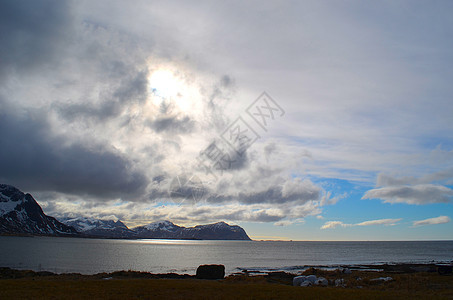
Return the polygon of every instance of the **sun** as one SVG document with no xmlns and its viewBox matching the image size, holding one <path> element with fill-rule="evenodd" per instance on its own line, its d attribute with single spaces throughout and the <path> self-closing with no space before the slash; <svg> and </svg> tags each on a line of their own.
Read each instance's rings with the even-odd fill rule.
<svg viewBox="0 0 453 300">
<path fill-rule="evenodd" d="M 152 92 L 156 95 L 162 98 L 172 98 L 177 96 L 179 91 L 177 91 L 181 89 L 181 84 L 171 71 L 162 69 L 153 72 L 149 78 L 149 86 Z"/>
<path fill-rule="evenodd" d="M 157 69 L 152 70 L 148 78 L 148 88 L 152 95 L 152 103 L 159 106 L 163 103 L 170 104 L 180 112 L 189 113 L 196 113 L 200 108 L 200 95 L 196 86 L 190 79 L 191 77 L 187 73 L 175 68 L 166 67 L 162 67 Z"/>
</svg>

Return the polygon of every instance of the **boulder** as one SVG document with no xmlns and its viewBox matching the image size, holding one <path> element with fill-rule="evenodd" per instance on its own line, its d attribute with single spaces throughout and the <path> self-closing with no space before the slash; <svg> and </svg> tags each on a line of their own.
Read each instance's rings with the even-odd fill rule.
<svg viewBox="0 0 453 300">
<path fill-rule="evenodd" d="M 453 266 L 451 265 L 444 264 L 440 264 L 436 266 L 439 274 L 441 275 L 445 275 L 450 274 L 453 272 Z"/>
<path fill-rule="evenodd" d="M 225 275 L 225 266 L 223 265 L 201 265 L 197 268 L 196 273 L 196 278 L 199 279 L 223 279 Z"/>
<path fill-rule="evenodd" d="M 316 285 L 326 286 L 328 285 L 328 281 L 327 279 L 323 277 L 319 277 L 315 282 Z"/>
<path fill-rule="evenodd" d="M 336 279 L 335 282 L 335 286 L 338 287 L 345 287 L 345 283 L 344 279 Z"/>
<path fill-rule="evenodd" d="M 328 285 L 328 280 L 322 277 L 317 278 L 315 275 L 309 275 L 307 276 L 297 276 L 293 278 L 293 286 L 300 286 L 305 287 L 313 285 L 317 285 L 326 286 Z"/>
<path fill-rule="evenodd" d="M 390 281 L 394 279 L 391 277 L 381 277 L 377 278 L 371 279 L 371 281 Z"/>
<path fill-rule="evenodd" d="M 352 272 L 349 268 L 345 268 L 341 271 L 345 274 L 351 274 Z"/>
<path fill-rule="evenodd" d="M 307 287 L 312 285 L 312 282 L 311 282 L 307 280 L 303 281 L 300 285 L 302 287 Z"/>
<path fill-rule="evenodd" d="M 293 278 L 293 286 L 300 286 L 302 282 L 306 281 L 306 277 L 308 276 L 297 276 Z"/>
<path fill-rule="evenodd" d="M 316 275 L 308 275 L 306 278 L 306 280 L 311 282 L 312 284 L 316 284 L 315 283 L 317 279 Z"/>
</svg>

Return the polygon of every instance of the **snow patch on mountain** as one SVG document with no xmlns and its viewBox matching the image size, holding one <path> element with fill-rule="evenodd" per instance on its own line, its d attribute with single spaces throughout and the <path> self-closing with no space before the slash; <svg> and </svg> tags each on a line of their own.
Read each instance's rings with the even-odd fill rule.
<svg viewBox="0 0 453 300">
<path fill-rule="evenodd" d="M 84 217 L 78 217 L 76 218 L 70 218 L 62 219 L 62 222 L 67 225 L 76 228 L 80 232 L 85 232 L 93 230 L 114 230 L 119 228 L 124 229 L 129 229 L 120 221 L 110 220 L 106 220 Z"/>
<path fill-rule="evenodd" d="M 0 216 L 2 216 L 11 212 L 14 211 L 19 204 L 23 204 L 25 198 L 20 196 L 18 200 L 16 196 L 15 198 L 17 199 L 12 199 L 12 197 L 15 193 L 16 192 L 14 187 L 7 185 L 1 185 L 0 188 Z"/>
<path fill-rule="evenodd" d="M 0 184 L 0 233 L 19 234 L 68 235 L 76 235 L 77 233 L 74 228 L 65 225 L 57 221 L 55 218 L 45 215 L 40 206 L 30 194 L 26 194 L 12 186 L 4 184 Z"/>
<path fill-rule="evenodd" d="M 220 222 L 212 224 L 203 225 L 199 225 L 192 227 L 188 227 L 188 228 L 176 225 L 169 221 L 161 221 L 155 222 L 146 225 L 133 228 L 136 233 L 138 238 L 159 238 L 182 239 L 196 239 L 219 240 L 250 240 L 250 239 L 244 230 L 240 227 L 236 225 L 231 226 L 224 222 Z"/>
<path fill-rule="evenodd" d="M 157 221 L 159 222 L 154 222 L 146 225 L 144 226 L 143 227 L 148 230 L 156 230 L 158 229 L 163 230 L 170 231 L 176 227 L 177 227 L 175 224 L 169 221 Z"/>
<path fill-rule="evenodd" d="M 8 200 L 9 201 L 1 201 L 0 204 L 0 216 L 2 216 L 11 212 L 14 211 L 18 204 L 22 203 L 22 201 L 13 202 Z"/>
</svg>

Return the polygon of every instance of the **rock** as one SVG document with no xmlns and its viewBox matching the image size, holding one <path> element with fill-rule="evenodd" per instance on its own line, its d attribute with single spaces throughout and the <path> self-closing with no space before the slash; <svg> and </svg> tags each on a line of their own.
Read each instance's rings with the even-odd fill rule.
<svg viewBox="0 0 453 300">
<path fill-rule="evenodd" d="M 438 265 L 437 266 L 437 270 L 440 275 L 444 275 L 451 274 L 453 271 L 453 267 L 452 265 L 440 264 Z"/>
<path fill-rule="evenodd" d="M 312 285 L 312 283 L 310 281 L 306 280 L 304 281 L 299 285 L 302 287 L 307 287 Z"/>
<path fill-rule="evenodd" d="M 328 284 L 328 282 L 326 278 L 320 277 L 316 280 L 315 284 L 318 285 L 327 286 Z"/>
<path fill-rule="evenodd" d="M 335 286 L 338 287 L 345 287 L 344 279 L 336 279 L 335 282 Z"/>
<path fill-rule="evenodd" d="M 223 265 L 201 265 L 197 268 L 196 273 L 196 278 L 199 279 L 223 279 L 225 275 L 225 266 Z"/>
<path fill-rule="evenodd" d="M 313 285 L 318 285 L 327 286 L 328 284 L 328 280 L 322 277 L 317 278 L 315 275 L 310 275 L 306 276 L 297 276 L 293 278 L 293 286 L 300 286 L 305 287 Z"/>
<path fill-rule="evenodd" d="M 306 280 L 310 281 L 312 284 L 316 284 L 315 283 L 317 279 L 318 278 L 314 275 L 308 275 L 306 278 Z"/>
<path fill-rule="evenodd" d="M 267 278 L 275 280 L 281 280 L 285 281 L 294 279 L 292 274 L 281 271 L 277 271 L 275 272 L 269 272 L 264 276 Z"/>
<path fill-rule="evenodd" d="M 349 268 L 345 268 L 341 271 L 345 274 L 351 274 L 352 272 Z"/>
<path fill-rule="evenodd" d="M 381 277 L 377 278 L 371 279 L 371 281 L 390 281 L 394 279 L 391 277 Z"/>
<path fill-rule="evenodd" d="M 300 284 L 306 280 L 306 276 L 297 276 L 293 278 L 293 286 L 300 286 Z"/>
</svg>

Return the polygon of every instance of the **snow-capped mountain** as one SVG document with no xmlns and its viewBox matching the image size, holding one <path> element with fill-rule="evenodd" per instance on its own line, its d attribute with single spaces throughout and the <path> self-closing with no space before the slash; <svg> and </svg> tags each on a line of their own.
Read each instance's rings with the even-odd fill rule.
<svg viewBox="0 0 453 300">
<path fill-rule="evenodd" d="M 120 221 L 95 219 L 82 217 L 76 218 L 68 218 L 64 219 L 60 222 L 52 217 L 45 215 L 40 206 L 30 194 L 26 194 L 12 186 L 4 184 L 0 184 L 0 234 L 21 234 L 67 236 L 107 238 L 146 238 L 169 239 L 195 239 L 218 240 L 251 240 L 243 229 L 236 225 L 231 226 L 224 222 L 220 222 L 206 225 L 199 225 L 192 227 L 185 227 L 176 225 L 169 221 L 160 221 L 137 227 L 130 229 Z"/>
<path fill-rule="evenodd" d="M 132 229 L 136 233 L 138 238 L 176 238 L 179 236 L 180 232 L 183 227 L 178 226 L 169 221 L 158 221 L 160 222 L 155 222 L 142 226 L 136 227 Z"/>
<path fill-rule="evenodd" d="M 219 240 L 250 240 L 244 229 L 236 225 L 231 226 L 224 222 L 220 222 L 206 225 L 198 225 L 194 227 L 187 227 L 178 226 L 169 221 L 161 221 L 138 227 L 132 229 L 137 233 L 137 238 L 159 238 L 182 239 L 196 239 Z"/>
<path fill-rule="evenodd" d="M 40 206 L 30 194 L 25 194 L 18 189 L 12 186 L 4 184 L 0 184 L 0 233 L 17 234 L 57 235 L 59 236 L 68 235 L 78 235 L 75 229 L 59 222 L 55 218 L 45 215 Z"/>
<path fill-rule="evenodd" d="M 98 237 L 117 238 L 131 238 L 135 237 L 135 232 L 131 230 L 119 220 L 118 221 L 110 220 L 105 220 L 90 218 L 79 217 L 77 218 L 71 218 L 61 219 L 62 223 L 71 226 L 81 233 L 88 236 Z"/>
</svg>

